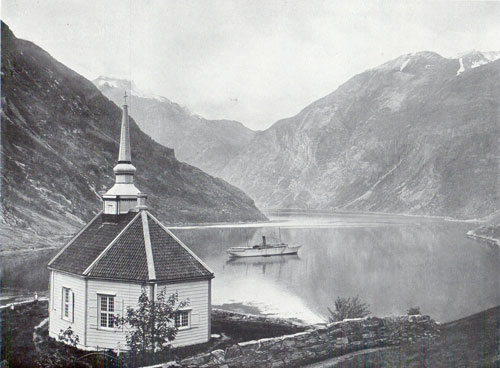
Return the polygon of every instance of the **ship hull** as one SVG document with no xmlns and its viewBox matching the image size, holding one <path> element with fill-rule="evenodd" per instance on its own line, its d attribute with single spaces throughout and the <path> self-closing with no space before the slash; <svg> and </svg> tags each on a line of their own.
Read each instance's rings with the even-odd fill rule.
<svg viewBox="0 0 500 368">
<path fill-rule="evenodd" d="M 232 257 L 261 257 L 276 256 L 297 254 L 298 250 L 300 249 L 301 245 L 295 246 L 289 246 L 273 247 L 251 248 L 239 247 L 241 248 L 231 248 L 226 251 Z"/>
</svg>

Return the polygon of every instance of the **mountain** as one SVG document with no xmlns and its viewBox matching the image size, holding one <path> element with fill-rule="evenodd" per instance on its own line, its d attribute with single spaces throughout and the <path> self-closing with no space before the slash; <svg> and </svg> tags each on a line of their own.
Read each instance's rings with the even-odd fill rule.
<svg viewBox="0 0 500 368">
<path fill-rule="evenodd" d="M 457 70 L 457 75 L 461 73 L 466 70 L 475 68 L 489 63 L 496 60 L 500 59 L 500 52 L 490 51 L 492 52 L 482 52 L 474 50 L 461 55 L 458 57 L 460 67 L 458 71 Z"/>
<path fill-rule="evenodd" d="M 116 165 L 121 118 L 121 109 L 103 95 L 92 83 L 54 59 L 46 52 L 31 42 L 17 39 L 3 22 L 1 26 L 2 44 L 1 87 L 2 101 L 1 115 L 2 121 L 2 164 L 1 181 L 2 221 L 1 238 L 3 249 L 18 249 L 62 244 L 63 238 L 87 222 L 101 208 L 99 192 L 110 188 L 114 181 L 112 168 Z M 136 123 L 131 119 L 132 160 L 137 169 L 136 177 L 137 187 L 149 195 L 148 202 L 153 211 L 166 223 L 196 222 L 247 221 L 266 220 L 265 216 L 256 208 L 252 200 L 240 190 L 189 165 L 178 161 L 172 149 L 160 145 L 140 130 Z"/>
<path fill-rule="evenodd" d="M 119 106 L 122 104 L 124 91 L 130 89 L 130 114 L 138 124 L 140 128 L 158 142 L 166 146 L 174 148 L 178 159 L 198 167 L 211 174 L 216 174 L 237 154 L 241 148 L 247 145 L 256 133 L 239 122 L 228 120 L 208 120 L 193 114 L 185 108 L 163 97 L 144 93 L 139 90 L 132 81 L 104 77 L 100 77 L 92 82 L 100 89 L 102 93 Z"/>
<path fill-rule="evenodd" d="M 489 214 L 500 208 L 499 162 L 500 152 L 500 59 L 473 68 L 472 59 L 448 59 L 431 51 L 405 55 L 355 76 L 342 85 L 335 91 L 308 106 L 295 116 L 278 121 L 265 131 L 259 132 L 242 152 L 228 163 L 218 175 L 248 193 L 259 206 L 270 208 L 297 208 L 338 209 L 450 216 L 460 218 L 478 218 Z"/>
</svg>

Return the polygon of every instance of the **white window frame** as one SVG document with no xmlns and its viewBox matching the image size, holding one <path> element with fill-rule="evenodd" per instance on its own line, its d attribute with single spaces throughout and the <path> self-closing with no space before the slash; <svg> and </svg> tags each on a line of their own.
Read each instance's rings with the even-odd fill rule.
<svg viewBox="0 0 500 368">
<path fill-rule="evenodd" d="M 179 309 L 176 313 L 174 319 L 174 323 L 175 327 L 179 330 L 184 330 L 191 329 L 192 317 L 191 312 L 193 311 L 190 309 Z M 183 314 L 187 314 L 187 325 L 183 326 L 184 325 L 178 325 L 177 322 L 177 316 L 180 316 L 180 322 L 182 322 L 182 316 Z"/>
<path fill-rule="evenodd" d="M 107 330 L 114 330 L 117 328 L 114 323 L 112 327 L 109 327 L 109 318 L 110 316 L 114 317 L 116 310 L 116 300 L 115 295 L 111 294 L 97 294 L 98 314 L 97 319 L 97 323 L 98 329 Z M 102 314 L 107 314 L 106 322 L 107 320 L 107 326 L 101 326 L 102 320 Z M 106 305 L 106 309 L 104 312 L 101 307 L 103 298 L 107 299 Z M 109 300 L 113 300 L 113 309 L 111 312 L 109 309 Z"/>
<path fill-rule="evenodd" d="M 71 323 L 72 317 L 73 306 L 72 295 L 72 291 L 71 289 L 66 287 L 62 287 L 62 294 L 61 303 L 62 301 L 61 317 L 63 320 L 70 321 Z"/>
</svg>

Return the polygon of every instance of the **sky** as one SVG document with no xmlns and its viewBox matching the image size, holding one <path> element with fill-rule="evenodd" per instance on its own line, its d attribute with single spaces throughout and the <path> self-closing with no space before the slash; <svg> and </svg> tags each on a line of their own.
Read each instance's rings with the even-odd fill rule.
<svg viewBox="0 0 500 368">
<path fill-rule="evenodd" d="M 33 41 L 61 62 L 91 80 L 101 75 L 133 80 L 142 91 L 161 95 L 206 118 L 238 120 L 252 129 L 265 129 L 280 119 L 292 116 L 314 101 L 332 92 L 340 85 L 356 74 L 404 54 L 425 50 L 434 51 L 446 57 L 453 57 L 470 50 L 491 51 L 500 49 L 500 1 L 398 1 L 246 0 L 116 0 L 96 1 L 58 0 L 2 0 L 1 16 L 17 37 Z"/>
</svg>

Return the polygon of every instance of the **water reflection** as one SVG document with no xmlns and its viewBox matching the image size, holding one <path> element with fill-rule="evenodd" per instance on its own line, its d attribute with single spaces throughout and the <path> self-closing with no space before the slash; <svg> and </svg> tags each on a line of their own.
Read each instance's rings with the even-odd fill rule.
<svg viewBox="0 0 500 368">
<path fill-rule="evenodd" d="M 283 242 L 304 244 L 296 258 L 279 257 L 249 258 L 229 261 L 225 250 L 232 246 L 243 246 L 259 241 L 261 235 L 269 235 L 276 231 L 268 226 L 247 228 L 210 227 L 206 228 L 175 229 L 174 232 L 199 254 L 217 275 L 213 282 L 213 300 L 215 304 L 244 303 L 257 307 L 265 312 L 317 321 L 328 316 L 327 308 L 339 296 L 357 296 L 368 303 L 374 315 L 404 314 L 410 306 L 420 306 L 422 311 L 443 322 L 459 318 L 500 304 L 500 283 L 498 270 L 500 266 L 499 248 L 469 239 L 464 234 L 476 224 L 456 223 L 442 220 L 399 217 L 364 217 L 360 220 L 352 215 L 350 218 L 320 219 L 318 226 L 310 219 L 301 226 L 294 217 L 287 227 L 287 219 L 280 218 L 276 224 L 280 226 Z"/>
<path fill-rule="evenodd" d="M 373 315 L 404 314 L 409 307 L 417 306 L 441 322 L 453 320 L 500 304 L 500 247 L 469 239 L 464 234 L 477 225 L 437 220 L 391 216 L 357 216 L 352 215 L 280 217 L 272 224 L 204 227 L 177 228 L 172 231 L 199 255 L 215 272 L 212 288 L 212 301 L 217 305 L 241 303 L 259 308 L 262 312 L 317 322 L 327 317 L 327 307 L 332 305 L 338 296 L 358 296 L 369 304 Z M 55 251 L 2 257 L 2 271 L 1 276 L 2 296 L 10 297 L 17 292 L 32 295 L 33 291 L 47 290 L 48 276 L 46 265 Z M 303 244 L 298 255 L 284 256 L 229 259 L 226 249 L 235 246 L 245 246 L 260 242 L 260 236 L 278 237 L 280 228 L 283 242 Z"/>
<path fill-rule="evenodd" d="M 41 298 L 48 295 L 49 272 L 47 268 L 47 264 L 57 251 L 52 249 L 45 251 L 25 252 L 20 254 L 1 256 L 0 261 L 1 266 L 0 271 L 0 286 L 1 290 L 0 305 L 4 305 L 14 301 L 25 300 L 33 298 L 35 291 Z"/>
<path fill-rule="evenodd" d="M 226 261 L 226 265 L 231 266 L 235 266 L 240 270 L 244 270 L 247 275 L 249 268 L 254 268 L 260 270 L 264 276 L 266 273 L 266 268 L 270 265 L 278 265 L 278 273 L 280 273 L 282 269 L 281 265 L 282 266 L 289 262 L 297 262 L 301 260 L 297 254 L 292 255 L 275 256 L 263 257 L 248 257 L 230 258 Z"/>
</svg>

